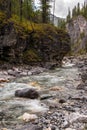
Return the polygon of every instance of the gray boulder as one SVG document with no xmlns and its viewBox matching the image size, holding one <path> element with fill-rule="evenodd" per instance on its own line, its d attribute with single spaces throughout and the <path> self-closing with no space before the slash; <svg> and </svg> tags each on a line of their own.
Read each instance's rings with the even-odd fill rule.
<svg viewBox="0 0 87 130">
<path fill-rule="evenodd" d="M 25 88 L 27 89 L 17 90 L 15 92 L 15 96 L 17 97 L 21 97 L 33 99 L 37 99 L 39 97 L 39 93 L 33 88 Z"/>
</svg>

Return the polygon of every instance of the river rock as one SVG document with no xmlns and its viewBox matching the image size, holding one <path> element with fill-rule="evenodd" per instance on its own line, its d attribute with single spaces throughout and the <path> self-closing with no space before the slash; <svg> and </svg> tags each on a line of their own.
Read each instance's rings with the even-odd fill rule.
<svg viewBox="0 0 87 130">
<path fill-rule="evenodd" d="M 78 90 L 82 89 L 80 90 L 86 90 L 87 92 L 87 83 L 82 83 L 78 85 L 77 88 Z"/>
<path fill-rule="evenodd" d="M 13 70 L 9 69 L 11 70 L 8 70 L 8 75 L 16 76 L 17 74 L 17 72 Z"/>
<path fill-rule="evenodd" d="M 2 121 L 5 116 L 5 113 L 1 111 L 0 112 L 0 121 Z"/>
<path fill-rule="evenodd" d="M 33 114 L 25 113 L 23 115 L 18 118 L 19 119 L 21 119 L 26 122 L 32 121 L 38 118 L 37 115 Z"/>
<path fill-rule="evenodd" d="M 27 76 L 28 74 L 28 72 L 21 72 L 20 75 L 23 76 Z"/>
<path fill-rule="evenodd" d="M 5 82 L 9 82 L 9 80 L 8 79 L 0 78 L 0 83 Z"/>
<path fill-rule="evenodd" d="M 48 94 L 45 94 L 41 95 L 40 99 L 43 100 L 48 99 L 54 97 L 52 95 Z"/>
<path fill-rule="evenodd" d="M 0 84 L 0 87 L 4 87 L 4 85 L 2 84 Z"/>
<path fill-rule="evenodd" d="M 3 128 L 2 130 L 9 130 L 7 128 Z"/>
<path fill-rule="evenodd" d="M 66 100 L 64 99 L 60 99 L 59 102 L 60 103 L 62 104 L 66 102 Z"/>
<path fill-rule="evenodd" d="M 18 130 L 43 130 L 43 128 L 39 126 L 33 125 L 26 125 L 26 126 L 19 128 L 21 129 L 15 129 Z"/>
<path fill-rule="evenodd" d="M 53 86 L 55 87 L 52 87 L 48 90 L 55 91 L 62 91 L 62 87 L 58 86 Z"/>
<path fill-rule="evenodd" d="M 84 83 L 87 79 L 87 73 L 85 72 L 86 73 L 82 73 L 81 78 Z"/>
<path fill-rule="evenodd" d="M 29 85 L 34 87 L 39 90 L 41 90 L 40 84 L 36 81 L 32 82 L 30 82 Z"/>
<path fill-rule="evenodd" d="M 44 130 L 51 130 L 51 127 L 47 128 Z"/>
<path fill-rule="evenodd" d="M 78 112 L 70 114 L 69 119 L 70 124 L 74 124 L 72 123 L 76 122 L 74 123 L 78 122 L 87 123 L 87 115 L 79 114 L 81 113 Z"/>
<path fill-rule="evenodd" d="M 38 90 L 37 92 L 34 88 L 25 88 L 27 89 L 16 90 L 15 93 L 16 98 L 17 97 L 21 97 L 33 99 L 37 99 L 39 96 Z"/>
<path fill-rule="evenodd" d="M 75 130 L 77 129 L 67 128 L 64 130 Z"/>
</svg>

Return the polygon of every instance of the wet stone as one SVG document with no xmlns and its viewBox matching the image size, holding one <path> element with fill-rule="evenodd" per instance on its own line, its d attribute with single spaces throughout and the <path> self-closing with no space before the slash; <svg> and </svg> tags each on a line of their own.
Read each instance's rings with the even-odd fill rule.
<svg viewBox="0 0 87 130">
<path fill-rule="evenodd" d="M 59 102 L 60 103 L 62 104 L 66 102 L 66 100 L 64 99 L 60 99 Z"/>
</svg>

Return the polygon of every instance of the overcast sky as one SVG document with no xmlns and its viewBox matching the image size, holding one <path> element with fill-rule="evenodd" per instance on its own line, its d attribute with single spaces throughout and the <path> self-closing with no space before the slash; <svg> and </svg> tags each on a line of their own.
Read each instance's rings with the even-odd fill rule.
<svg viewBox="0 0 87 130">
<path fill-rule="evenodd" d="M 84 0 L 54 0 L 56 1 L 55 8 L 55 15 L 59 17 L 64 17 L 65 18 L 68 12 L 68 8 L 70 8 L 72 11 L 72 9 L 76 4 L 77 6 L 78 1 L 81 5 L 84 3 Z M 39 4 L 37 4 L 39 0 L 35 0 L 37 2 L 35 2 L 37 6 Z M 51 9 L 51 12 L 53 12 L 53 9 Z"/>
<path fill-rule="evenodd" d="M 77 6 L 78 1 L 81 5 L 84 3 L 84 0 L 54 0 L 56 1 L 55 8 L 55 15 L 59 17 L 66 17 L 68 10 L 68 8 L 72 9 L 76 4 Z"/>
</svg>

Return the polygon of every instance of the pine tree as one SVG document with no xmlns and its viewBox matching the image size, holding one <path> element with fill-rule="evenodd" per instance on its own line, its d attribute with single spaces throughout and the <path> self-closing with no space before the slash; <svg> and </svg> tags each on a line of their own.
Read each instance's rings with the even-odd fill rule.
<svg viewBox="0 0 87 130">
<path fill-rule="evenodd" d="M 69 8 L 68 10 L 67 21 L 68 22 L 70 22 L 71 18 L 71 12 Z"/>
<path fill-rule="evenodd" d="M 50 9 L 50 0 L 40 0 L 41 4 L 42 17 L 42 22 L 44 23 L 48 23 L 49 19 Z"/>
<path fill-rule="evenodd" d="M 0 0 L 0 10 L 4 11 L 6 14 L 8 19 L 9 18 L 11 17 L 12 9 L 12 1 L 10 0 Z"/>
<path fill-rule="evenodd" d="M 76 17 L 77 15 L 77 10 L 76 6 L 75 6 L 72 11 L 72 17 Z"/>
<path fill-rule="evenodd" d="M 31 20 L 31 19 L 33 16 L 33 11 L 34 13 L 33 6 L 33 1 L 31 0 L 25 0 L 24 3 L 23 7 L 24 5 L 23 10 L 23 14 L 25 18 Z"/>
<path fill-rule="evenodd" d="M 20 10 L 20 21 L 22 21 L 23 13 L 23 0 L 19 0 Z"/>
<path fill-rule="evenodd" d="M 80 3 L 78 3 L 77 8 L 77 16 L 80 15 Z"/>
</svg>

